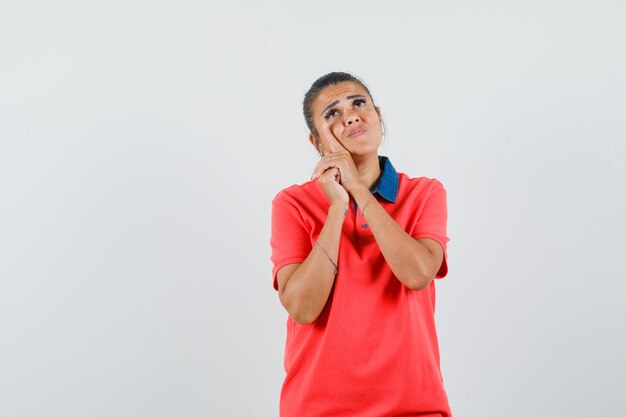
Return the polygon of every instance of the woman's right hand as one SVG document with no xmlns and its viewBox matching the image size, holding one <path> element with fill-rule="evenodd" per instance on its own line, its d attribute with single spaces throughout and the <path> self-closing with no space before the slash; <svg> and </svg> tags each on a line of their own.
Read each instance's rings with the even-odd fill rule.
<svg viewBox="0 0 626 417">
<path fill-rule="evenodd" d="M 319 176 L 318 180 L 325 194 L 331 205 L 347 207 L 349 200 L 349 194 L 340 183 L 340 170 L 334 167 L 328 169 Z"/>
</svg>

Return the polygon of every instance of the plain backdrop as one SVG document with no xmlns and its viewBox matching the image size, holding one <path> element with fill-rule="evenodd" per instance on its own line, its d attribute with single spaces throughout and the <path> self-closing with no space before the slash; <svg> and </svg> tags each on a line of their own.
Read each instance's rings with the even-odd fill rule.
<svg viewBox="0 0 626 417">
<path fill-rule="evenodd" d="M 344 1 L 290 2 L 136 1 L 0 1 L 0 413 L 3 417 L 276 416 L 282 379 L 286 313 L 272 287 L 269 240 L 271 199 L 281 188 L 308 180 L 318 157 L 309 143 L 301 109 L 302 97 L 314 79 L 330 71 L 350 71 L 366 81 L 386 121 L 387 137 L 379 152 L 390 157 L 399 172 L 439 179 L 448 191 L 449 275 L 437 283 L 437 319 L 443 378 L 455 417 L 588 416 L 625 416 L 626 369 L 624 236 L 626 232 L 626 6 L 620 1 Z"/>
</svg>

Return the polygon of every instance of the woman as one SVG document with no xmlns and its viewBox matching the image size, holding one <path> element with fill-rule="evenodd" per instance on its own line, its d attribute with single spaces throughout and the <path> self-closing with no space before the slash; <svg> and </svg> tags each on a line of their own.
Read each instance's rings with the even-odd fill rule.
<svg viewBox="0 0 626 417">
<path fill-rule="evenodd" d="M 451 416 L 440 370 L 438 345 L 434 319 L 435 297 L 434 277 L 443 278 L 447 273 L 447 214 L 446 191 L 438 179 L 414 178 L 396 172 L 389 159 L 377 153 L 383 137 L 381 113 L 363 82 L 348 73 L 330 73 L 315 81 L 305 96 L 303 110 L 310 131 L 309 140 L 322 156 L 314 169 L 311 181 L 289 187 L 278 193 L 272 203 L 272 232 L 271 239 L 274 285 L 282 304 L 289 314 L 284 364 L 287 374 L 281 391 L 280 410 L 282 417 L 325 416 Z"/>
</svg>

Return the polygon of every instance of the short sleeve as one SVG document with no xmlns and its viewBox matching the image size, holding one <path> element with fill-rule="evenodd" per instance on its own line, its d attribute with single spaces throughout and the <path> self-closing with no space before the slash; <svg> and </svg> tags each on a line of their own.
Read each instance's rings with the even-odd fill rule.
<svg viewBox="0 0 626 417">
<path fill-rule="evenodd" d="M 447 258 L 447 244 L 450 240 L 447 234 L 447 192 L 440 181 L 434 179 L 433 184 L 428 193 L 411 236 L 416 239 L 423 238 L 429 238 L 439 242 L 443 249 L 444 254 L 444 258 L 435 278 L 442 278 L 446 276 L 448 271 Z"/>
<path fill-rule="evenodd" d="M 281 192 L 276 196 L 272 202 L 271 229 L 271 235 L 270 239 L 273 282 L 274 289 L 278 291 L 278 286 L 276 274 L 279 269 L 288 264 L 303 262 L 312 250 L 310 235 L 308 228 L 304 221 L 299 209 L 285 194 Z"/>
</svg>

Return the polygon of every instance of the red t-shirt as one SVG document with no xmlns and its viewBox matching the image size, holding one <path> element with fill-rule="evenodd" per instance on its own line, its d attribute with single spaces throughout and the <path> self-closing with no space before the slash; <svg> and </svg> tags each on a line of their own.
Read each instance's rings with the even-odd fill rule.
<svg viewBox="0 0 626 417">
<path fill-rule="evenodd" d="M 413 415 L 451 417 L 450 409 L 441 374 L 438 344 L 434 318 L 435 302 L 435 280 L 425 289 L 418 291 L 407 288 L 393 275 L 360 211 L 349 210 L 342 229 L 338 260 L 339 269 L 329 298 L 319 317 L 312 324 L 300 325 L 288 316 L 284 364 L 286 375 L 281 392 L 280 417 L 379 416 Z M 329 203 L 317 180 L 300 185 L 294 185 L 278 193 L 272 202 L 272 232 L 271 239 L 274 286 L 277 290 L 276 272 L 284 265 L 304 262 L 326 221 Z M 391 168 L 396 177 L 397 197 L 393 203 L 377 195 L 379 202 L 397 223 L 414 238 L 431 238 L 440 243 L 444 251 L 444 260 L 435 278 L 443 278 L 447 273 L 447 210 L 446 191 L 439 180 L 424 177 L 411 178 L 404 174 L 398 174 Z"/>
</svg>

